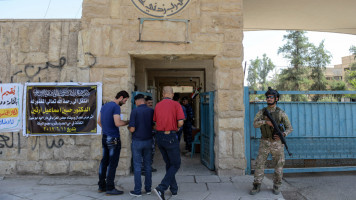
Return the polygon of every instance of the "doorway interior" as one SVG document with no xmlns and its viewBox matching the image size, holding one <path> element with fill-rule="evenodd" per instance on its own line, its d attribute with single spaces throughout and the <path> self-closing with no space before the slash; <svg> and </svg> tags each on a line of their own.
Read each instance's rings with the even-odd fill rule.
<svg viewBox="0 0 356 200">
<path fill-rule="evenodd" d="M 174 92 L 178 94 L 180 98 L 185 97 L 191 97 L 194 92 L 199 89 L 199 92 L 213 91 L 214 87 L 214 75 L 215 71 L 213 65 L 213 57 L 209 56 L 189 56 L 185 57 L 181 56 L 155 56 L 145 57 L 139 56 L 132 59 L 133 61 L 132 68 L 134 83 L 134 87 L 136 91 L 151 93 L 154 101 L 154 105 L 162 99 L 162 88 L 165 86 L 173 86 Z M 201 168 L 199 146 L 195 146 L 196 152 L 191 159 L 188 153 L 183 154 L 183 150 L 185 149 L 185 144 L 183 139 L 181 139 L 182 167 L 188 164 L 200 165 L 196 168 Z M 199 95 L 195 95 L 195 98 L 189 98 L 194 111 L 193 134 L 199 132 L 200 126 L 200 99 Z M 157 163 L 164 163 L 160 156 L 155 156 L 154 165 Z M 156 153 L 160 155 L 158 148 L 156 148 Z"/>
</svg>

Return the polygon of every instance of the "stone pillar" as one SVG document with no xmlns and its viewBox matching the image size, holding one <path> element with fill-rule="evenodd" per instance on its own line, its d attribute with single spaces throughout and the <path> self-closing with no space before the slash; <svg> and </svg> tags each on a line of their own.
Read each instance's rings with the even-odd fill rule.
<svg viewBox="0 0 356 200">
<path fill-rule="evenodd" d="M 242 39 L 243 35 L 243 30 L 242 0 L 192 0 L 180 11 L 170 17 L 154 17 L 147 12 L 137 9 L 132 1 L 108 0 L 83 0 L 82 28 L 79 34 L 78 47 L 79 68 L 89 66 L 96 58 L 96 63 L 90 69 L 90 81 L 99 81 L 103 83 L 103 101 L 111 101 L 119 90 L 132 91 L 135 79 L 134 71 L 134 58 L 162 60 L 160 62 L 167 62 L 166 58 L 173 55 L 179 59 L 214 59 L 214 68 L 206 74 L 215 74 L 212 86 L 215 90 L 215 166 L 219 174 L 242 174 L 246 166 L 244 147 L 244 135 L 243 124 L 244 118 L 243 95 L 243 71 L 242 67 L 243 53 Z M 131 159 L 130 144 L 131 139 L 125 127 L 121 130 L 122 144 L 122 151 L 119 166 L 119 174 L 128 174 Z M 169 42 L 138 42 L 139 37 L 140 25 L 138 18 L 173 19 L 179 19 L 188 20 L 188 32 L 184 23 L 169 21 L 149 21 L 142 25 L 142 38 L 148 40 L 163 40 Z M 122 106 L 122 112 L 128 116 L 130 109 L 130 104 Z M 190 43 L 173 43 L 187 39 Z M 92 56 L 88 56 L 88 51 Z"/>
</svg>

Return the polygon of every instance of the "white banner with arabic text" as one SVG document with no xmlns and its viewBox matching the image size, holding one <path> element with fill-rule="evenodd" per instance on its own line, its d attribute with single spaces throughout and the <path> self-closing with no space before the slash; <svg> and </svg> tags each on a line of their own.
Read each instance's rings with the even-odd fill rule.
<svg viewBox="0 0 356 200">
<path fill-rule="evenodd" d="M 22 128 L 22 110 L 23 88 L 22 84 L 12 83 L 8 84 L 0 84 L 0 132 L 16 132 L 21 130 Z"/>
</svg>

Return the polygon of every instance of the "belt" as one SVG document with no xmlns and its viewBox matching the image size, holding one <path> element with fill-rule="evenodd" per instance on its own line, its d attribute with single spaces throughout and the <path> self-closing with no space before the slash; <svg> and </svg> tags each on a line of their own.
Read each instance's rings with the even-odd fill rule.
<svg viewBox="0 0 356 200">
<path fill-rule="evenodd" d="M 176 133 L 176 131 L 157 131 L 157 133 L 161 133 L 165 134 Z"/>
</svg>

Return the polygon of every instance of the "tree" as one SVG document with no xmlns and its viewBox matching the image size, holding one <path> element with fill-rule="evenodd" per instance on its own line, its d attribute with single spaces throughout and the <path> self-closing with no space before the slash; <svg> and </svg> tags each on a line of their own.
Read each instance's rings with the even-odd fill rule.
<svg viewBox="0 0 356 200">
<path fill-rule="evenodd" d="M 250 60 L 251 65 L 249 66 L 248 71 L 248 75 L 247 79 L 248 83 L 248 86 L 252 87 L 255 90 L 257 90 L 258 77 L 257 68 L 256 66 L 258 66 L 260 61 L 257 56 L 257 59 L 253 60 Z"/>
<path fill-rule="evenodd" d="M 346 70 L 345 75 L 345 80 L 347 84 L 349 89 L 354 90 L 356 89 L 356 63 L 352 63 L 350 67 L 352 69 L 350 70 Z M 350 49 L 350 53 L 352 53 L 355 57 L 356 59 L 356 46 L 351 46 Z M 345 95 L 348 97 L 352 98 L 356 98 L 356 95 Z"/>
<path fill-rule="evenodd" d="M 356 46 L 351 46 L 349 50 L 352 54 L 356 56 Z"/>
<path fill-rule="evenodd" d="M 350 67 L 351 67 L 351 70 L 347 70 L 346 73 L 346 80 L 348 84 L 352 87 L 354 88 L 352 89 L 356 89 L 356 63 L 352 63 Z M 355 57 L 356 59 L 356 46 L 351 46 L 350 49 L 350 53 L 352 53 Z"/>
<path fill-rule="evenodd" d="M 351 54 L 352 53 L 355 57 L 356 60 L 356 46 L 351 46 L 349 50 Z M 351 68 L 352 70 L 356 70 L 356 63 L 352 63 Z"/>
<path fill-rule="evenodd" d="M 327 86 L 327 81 L 325 75 L 326 65 L 330 64 L 331 55 L 329 51 L 327 51 L 324 47 L 324 39 L 319 45 L 318 47 L 314 46 L 311 48 L 310 59 L 309 64 L 312 69 L 311 73 L 311 77 L 314 83 L 312 84 L 310 89 L 313 90 L 326 90 Z M 321 95 L 315 95 L 313 98 L 314 101 L 318 101 L 321 97 Z"/>
<path fill-rule="evenodd" d="M 343 81 L 335 80 L 331 80 L 329 84 L 330 86 L 330 90 L 335 91 L 340 91 L 347 90 L 346 83 Z M 333 97 L 337 98 L 340 102 L 340 98 L 341 99 L 343 95 L 338 94 L 334 94 Z"/>
<path fill-rule="evenodd" d="M 251 63 L 250 67 L 249 68 L 248 76 L 247 80 L 248 80 L 250 86 L 251 86 L 255 89 L 266 90 L 267 88 L 267 84 L 266 86 L 267 81 L 267 77 L 270 71 L 271 72 L 275 67 L 275 66 L 271 60 L 271 59 L 266 56 L 266 54 L 263 54 L 263 58 L 261 59 L 260 60 L 258 56 L 256 59 L 250 61 Z"/>
<path fill-rule="evenodd" d="M 305 36 L 306 32 L 304 31 L 287 31 L 288 34 L 283 36 L 283 40 L 287 40 L 287 43 L 278 49 L 278 54 L 282 53 L 284 58 L 288 59 L 290 63 L 293 68 L 297 68 L 302 67 L 306 65 L 310 57 L 309 56 L 309 49 L 312 45 L 313 44 L 309 43 L 308 38 Z"/>
<path fill-rule="evenodd" d="M 309 51 L 313 44 L 309 43 L 308 39 L 305 35 L 306 31 L 287 31 L 288 35 L 284 35 L 284 39 L 282 39 L 287 41 L 287 43 L 278 49 L 278 54 L 283 54 L 284 58 L 288 59 L 291 66 L 291 68 L 285 69 L 282 72 L 279 80 L 278 89 L 289 90 L 302 90 L 304 83 L 308 82 L 306 75 L 307 71 L 305 67 L 308 63 L 310 59 Z M 292 95 L 291 97 L 292 101 L 299 101 L 303 98 L 299 95 Z"/>
</svg>

